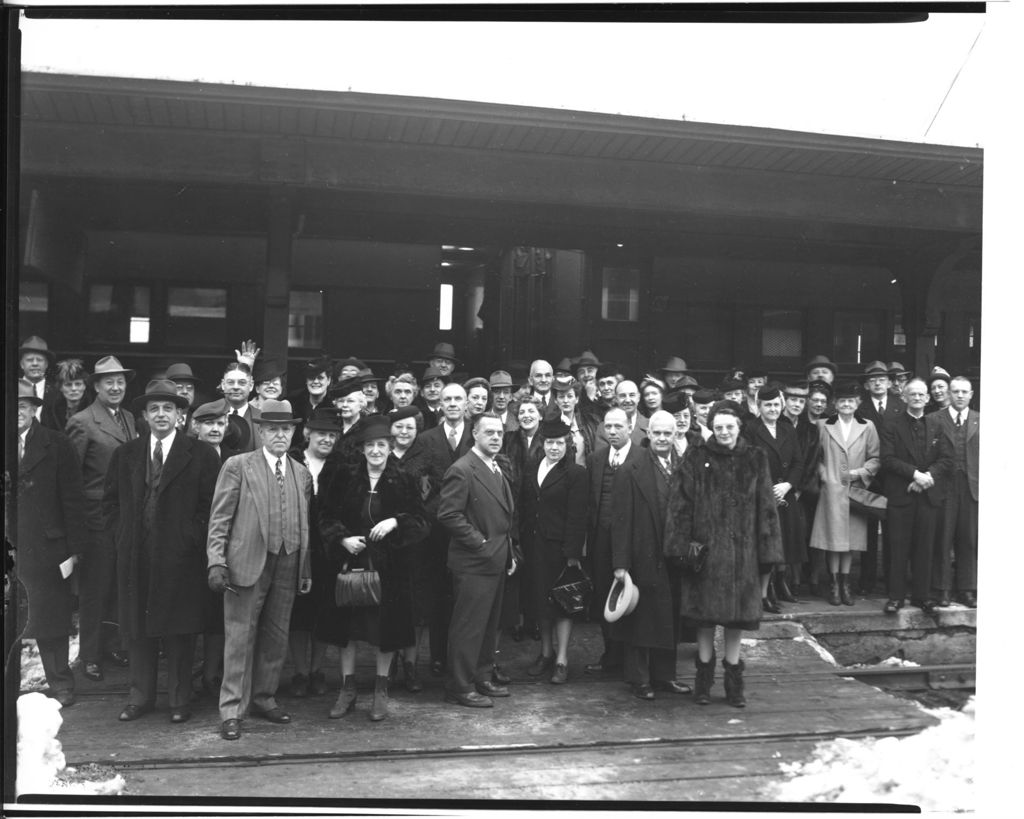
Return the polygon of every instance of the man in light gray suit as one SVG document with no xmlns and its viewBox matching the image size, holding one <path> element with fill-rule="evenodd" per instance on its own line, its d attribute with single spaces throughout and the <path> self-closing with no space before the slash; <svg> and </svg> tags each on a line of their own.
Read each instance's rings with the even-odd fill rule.
<svg viewBox="0 0 1024 819">
<path fill-rule="evenodd" d="M 309 471 L 286 455 L 296 424 L 289 401 L 265 401 L 257 423 L 262 444 L 258 450 L 234 456 L 223 465 L 214 492 L 207 542 L 209 588 L 224 594 L 225 639 L 224 668 L 220 695 L 221 736 L 228 741 L 241 737 L 240 722 L 250 710 L 274 723 L 289 723 L 292 718 L 276 704 L 275 695 L 287 651 L 289 621 L 295 594 L 307 594 L 311 588 L 308 509 L 313 485 Z"/>
</svg>

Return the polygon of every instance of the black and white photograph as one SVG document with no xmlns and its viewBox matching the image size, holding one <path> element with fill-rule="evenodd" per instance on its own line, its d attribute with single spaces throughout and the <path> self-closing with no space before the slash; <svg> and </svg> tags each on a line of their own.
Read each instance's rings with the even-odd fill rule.
<svg viewBox="0 0 1024 819">
<path fill-rule="evenodd" d="M 5 7 L 5 68 L 5 814 L 165 812 L 468 814 L 484 811 L 869 812 L 1000 815 L 1011 802 L 1019 662 L 1012 636 L 1021 572 L 1014 425 L 980 443 L 983 388 L 1020 406 L 1014 207 L 1021 87 L 1019 3 L 755 3 L 119 6 L 32 3 Z"/>
</svg>

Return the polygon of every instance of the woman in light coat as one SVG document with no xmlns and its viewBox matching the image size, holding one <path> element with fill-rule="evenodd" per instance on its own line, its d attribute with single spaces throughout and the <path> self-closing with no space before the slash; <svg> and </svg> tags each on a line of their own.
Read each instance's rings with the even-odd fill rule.
<svg viewBox="0 0 1024 819">
<path fill-rule="evenodd" d="M 825 551 L 830 578 L 829 603 L 833 605 L 854 605 L 849 584 L 849 574 L 853 551 L 866 551 L 867 519 L 849 511 L 849 489 L 851 485 L 866 487 L 880 467 L 880 452 L 879 437 L 872 422 L 859 418 L 855 413 L 861 401 L 857 383 L 847 382 L 837 386 L 835 393 L 836 416 L 826 421 L 819 421 L 819 438 L 821 446 L 821 459 L 817 468 L 822 483 L 809 547 Z"/>
</svg>

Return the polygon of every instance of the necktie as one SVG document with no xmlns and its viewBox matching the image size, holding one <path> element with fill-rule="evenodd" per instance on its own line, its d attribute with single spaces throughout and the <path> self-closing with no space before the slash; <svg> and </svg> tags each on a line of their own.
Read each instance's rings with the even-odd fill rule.
<svg viewBox="0 0 1024 819">
<path fill-rule="evenodd" d="M 451 450 L 454 452 L 457 448 L 459 441 L 455 428 L 450 428 L 448 439 Z"/>
<path fill-rule="evenodd" d="M 962 421 L 961 412 L 956 412 L 955 426 L 959 427 L 962 425 Z"/>
<path fill-rule="evenodd" d="M 881 414 L 884 412 L 884 403 L 882 399 L 878 400 L 877 405 L 878 413 Z"/>
<path fill-rule="evenodd" d="M 663 471 L 667 477 L 671 474 L 671 469 L 670 460 L 667 458 L 659 458 L 660 463 Z"/>
<path fill-rule="evenodd" d="M 610 464 L 613 467 L 619 467 L 619 454 L 618 450 L 613 449 L 611 453 Z"/>
<path fill-rule="evenodd" d="M 114 417 L 120 428 L 126 440 L 130 440 L 130 434 L 124 418 L 120 410 L 114 410 Z"/>
<path fill-rule="evenodd" d="M 154 490 L 159 487 L 162 472 L 163 462 L 162 441 L 158 438 L 155 443 L 152 465 L 151 485 Z"/>
<path fill-rule="evenodd" d="M 19 463 L 22 461 L 24 454 L 25 439 L 20 434 L 18 437 L 19 444 L 18 453 L 18 457 Z"/>
</svg>

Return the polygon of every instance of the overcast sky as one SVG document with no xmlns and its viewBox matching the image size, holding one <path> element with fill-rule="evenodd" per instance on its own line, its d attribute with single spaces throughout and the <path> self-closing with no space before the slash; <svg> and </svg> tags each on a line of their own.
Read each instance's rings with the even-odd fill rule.
<svg viewBox="0 0 1024 819">
<path fill-rule="evenodd" d="M 27 70 L 148 77 L 461 99 L 708 122 L 969 146 L 986 144 L 985 131 L 992 14 L 943 14 L 922 23 L 890 25 L 848 25 L 566 23 L 63 20 L 23 19 L 23 67 Z"/>
</svg>

